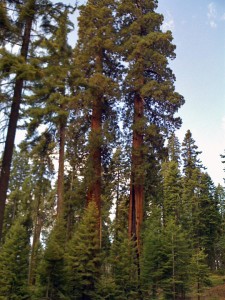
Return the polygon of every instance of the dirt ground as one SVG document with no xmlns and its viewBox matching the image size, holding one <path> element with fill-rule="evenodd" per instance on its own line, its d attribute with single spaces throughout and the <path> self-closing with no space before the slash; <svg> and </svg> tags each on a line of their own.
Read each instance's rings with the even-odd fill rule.
<svg viewBox="0 0 225 300">
<path fill-rule="evenodd" d="M 204 295 L 200 297 L 200 300 L 225 300 L 225 284 L 220 285 L 216 286 L 210 288 L 206 290 L 205 289 Z M 197 298 L 198 297 L 194 298 L 197 299 Z M 193 300 L 195 299 L 193 298 L 192 298 Z"/>
</svg>

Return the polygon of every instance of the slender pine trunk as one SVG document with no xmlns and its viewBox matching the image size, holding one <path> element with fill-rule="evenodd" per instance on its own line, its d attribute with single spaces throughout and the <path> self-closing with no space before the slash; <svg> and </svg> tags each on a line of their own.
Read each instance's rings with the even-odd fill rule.
<svg viewBox="0 0 225 300">
<path fill-rule="evenodd" d="M 40 214 L 39 207 L 40 209 L 40 204 L 41 200 L 40 197 L 39 197 L 37 205 L 36 215 L 34 227 L 34 231 L 33 240 L 31 248 L 31 252 L 30 261 L 28 278 L 28 282 L 30 286 L 34 286 L 36 282 L 36 277 L 35 270 L 37 266 L 37 259 L 38 249 L 40 241 L 41 232 L 43 225 L 43 219 Z"/>
<path fill-rule="evenodd" d="M 70 240 L 72 236 L 73 221 L 74 219 L 73 210 L 71 202 L 71 199 L 69 199 L 69 203 L 66 207 L 66 226 L 67 236 L 67 240 Z M 73 189 L 74 181 L 74 176 L 75 170 L 73 169 L 70 182 L 70 191 L 74 190 Z"/>
<path fill-rule="evenodd" d="M 13 152 L 17 125 L 19 118 L 19 112 L 21 103 L 23 87 L 24 83 L 24 79 L 19 76 L 22 74 L 17 74 L 15 83 L 13 99 L 12 100 L 11 110 L 10 114 L 7 134 L 6 139 L 5 146 L 3 154 L 1 171 L 0 176 L 0 241 L 2 238 L 2 234 L 4 218 L 5 207 L 7 195 L 8 185 L 9 187 L 10 170 L 12 161 Z M 35 12 L 35 0 L 33 0 L 31 3 L 29 14 L 27 14 L 21 50 L 21 55 L 26 61 L 27 59 L 28 51 L 30 42 L 30 38 L 33 20 Z"/>
<path fill-rule="evenodd" d="M 173 296 L 173 300 L 177 299 L 176 298 L 176 292 L 175 277 L 175 256 L 174 237 L 173 232 L 172 235 L 172 286 Z"/>
<path fill-rule="evenodd" d="M 63 216 L 64 204 L 64 166 L 65 146 L 65 141 L 66 127 L 66 123 L 64 119 L 60 121 L 59 128 L 59 158 L 58 173 L 57 192 L 58 199 L 57 204 L 57 216 Z M 61 109 L 66 109 L 62 107 L 61 107 Z"/>
<path fill-rule="evenodd" d="M 118 233 L 119 227 L 118 229 L 119 218 L 118 220 L 119 216 L 119 196 L 120 180 L 120 173 L 118 169 L 117 174 L 117 180 L 116 195 L 116 201 L 115 216 L 115 225 L 116 223 L 115 230 L 115 240 L 119 239 L 118 238 Z"/>
</svg>

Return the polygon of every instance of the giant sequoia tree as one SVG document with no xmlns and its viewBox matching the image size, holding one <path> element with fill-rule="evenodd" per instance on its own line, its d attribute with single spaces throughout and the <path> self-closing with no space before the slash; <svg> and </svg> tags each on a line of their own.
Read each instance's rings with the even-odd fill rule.
<svg viewBox="0 0 225 300">
<path fill-rule="evenodd" d="M 154 142 L 148 138 L 148 134 L 154 126 L 158 127 L 158 134 L 165 135 L 172 130 L 180 126 L 180 119 L 173 116 L 184 102 L 183 97 L 175 92 L 174 85 L 175 77 L 168 65 L 168 59 L 173 59 L 175 56 L 174 51 L 175 47 L 172 43 L 172 36 L 170 31 L 162 32 L 160 28 L 163 21 L 163 16 L 155 12 L 157 5 L 157 1 L 151 0 L 138 1 L 124 0 L 119 4 L 117 16 L 119 20 L 118 28 L 122 55 L 124 61 L 128 66 L 124 83 L 124 87 L 126 102 L 130 112 L 130 116 L 133 120 L 132 127 L 133 136 L 132 141 L 131 172 L 130 208 L 129 219 L 129 234 L 137 240 L 138 247 L 140 252 L 140 234 L 143 217 L 144 186 L 146 167 L 145 155 L 148 151 L 148 147 Z"/>
<path fill-rule="evenodd" d="M 98 0 L 100 1 L 89 0 L 86 6 L 80 7 L 79 28 L 79 38 L 77 46 L 75 50 L 75 67 L 77 71 L 77 75 L 78 79 L 75 83 L 77 87 L 77 98 L 80 103 L 83 110 L 83 114 L 90 123 L 90 129 L 88 133 L 88 151 L 89 155 L 87 165 L 87 202 L 95 201 L 99 214 L 99 232 L 101 232 L 101 223 L 100 219 L 101 213 L 101 171 L 103 158 L 103 149 L 107 141 L 106 133 L 111 131 L 112 128 L 107 127 L 115 115 L 112 106 L 115 101 L 117 93 L 116 77 L 117 75 L 117 60 L 114 54 L 115 48 L 115 35 L 113 11 L 114 7 L 114 0 Z"/>
</svg>

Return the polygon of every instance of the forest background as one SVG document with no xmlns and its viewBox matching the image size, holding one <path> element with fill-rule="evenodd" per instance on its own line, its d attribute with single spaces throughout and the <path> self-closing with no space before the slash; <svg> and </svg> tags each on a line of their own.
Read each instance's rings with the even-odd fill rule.
<svg viewBox="0 0 225 300">
<path fill-rule="evenodd" d="M 184 299 L 194 295 L 200 299 L 205 287 L 212 284 L 212 274 L 223 275 L 225 271 L 224 210 L 224 186 L 214 184 L 200 158 L 200 152 L 189 128 L 185 133 L 181 144 L 175 132 L 181 127 L 180 109 L 184 104 L 184 98 L 175 88 L 175 77 L 171 68 L 175 55 L 172 33 L 164 27 L 163 16 L 157 12 L 157 1 L 139 1 L 89 0 L 85 5 L 75 6 L 43 0 L 10 1 L 0 1 L 1 56 L 0 65 L 1 92 L 0 97 L 2 154 L 0 180 L 0 299 Z M 70 46 L 67 35 L 75 29 L 70 17 L 79 10 L 77 44 Z M 15 137 L 17 129 L 25 130 L 25 135 L 18 147 L 14 149 Z M 212 5 L 207 7 L 212 14 Z"/>
</svg>

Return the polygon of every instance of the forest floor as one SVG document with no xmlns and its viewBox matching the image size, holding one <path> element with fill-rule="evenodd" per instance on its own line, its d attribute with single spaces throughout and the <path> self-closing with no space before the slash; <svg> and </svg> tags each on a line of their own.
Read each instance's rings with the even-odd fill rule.
<svg viewBox="0 0 225 300">
<path fill-rule="evenodd" d="M 212 286 L 205 289 L 201 296 L 200 295 L 200 300 L 225 300 L 225 276 L 215 275 L 215 274 L 210 276 L 210 279 L 212 283 Z M 195 297 L 191 297 L 190 300 L 194 300 L 199 299 L 196 295 Z"/>
<path fill-rule="evenodd" d="M 202 300 L 225 300 L 225 283 L 223 284 L 206 289 L 202 296 L 199 298 Z"/>
</svg>

